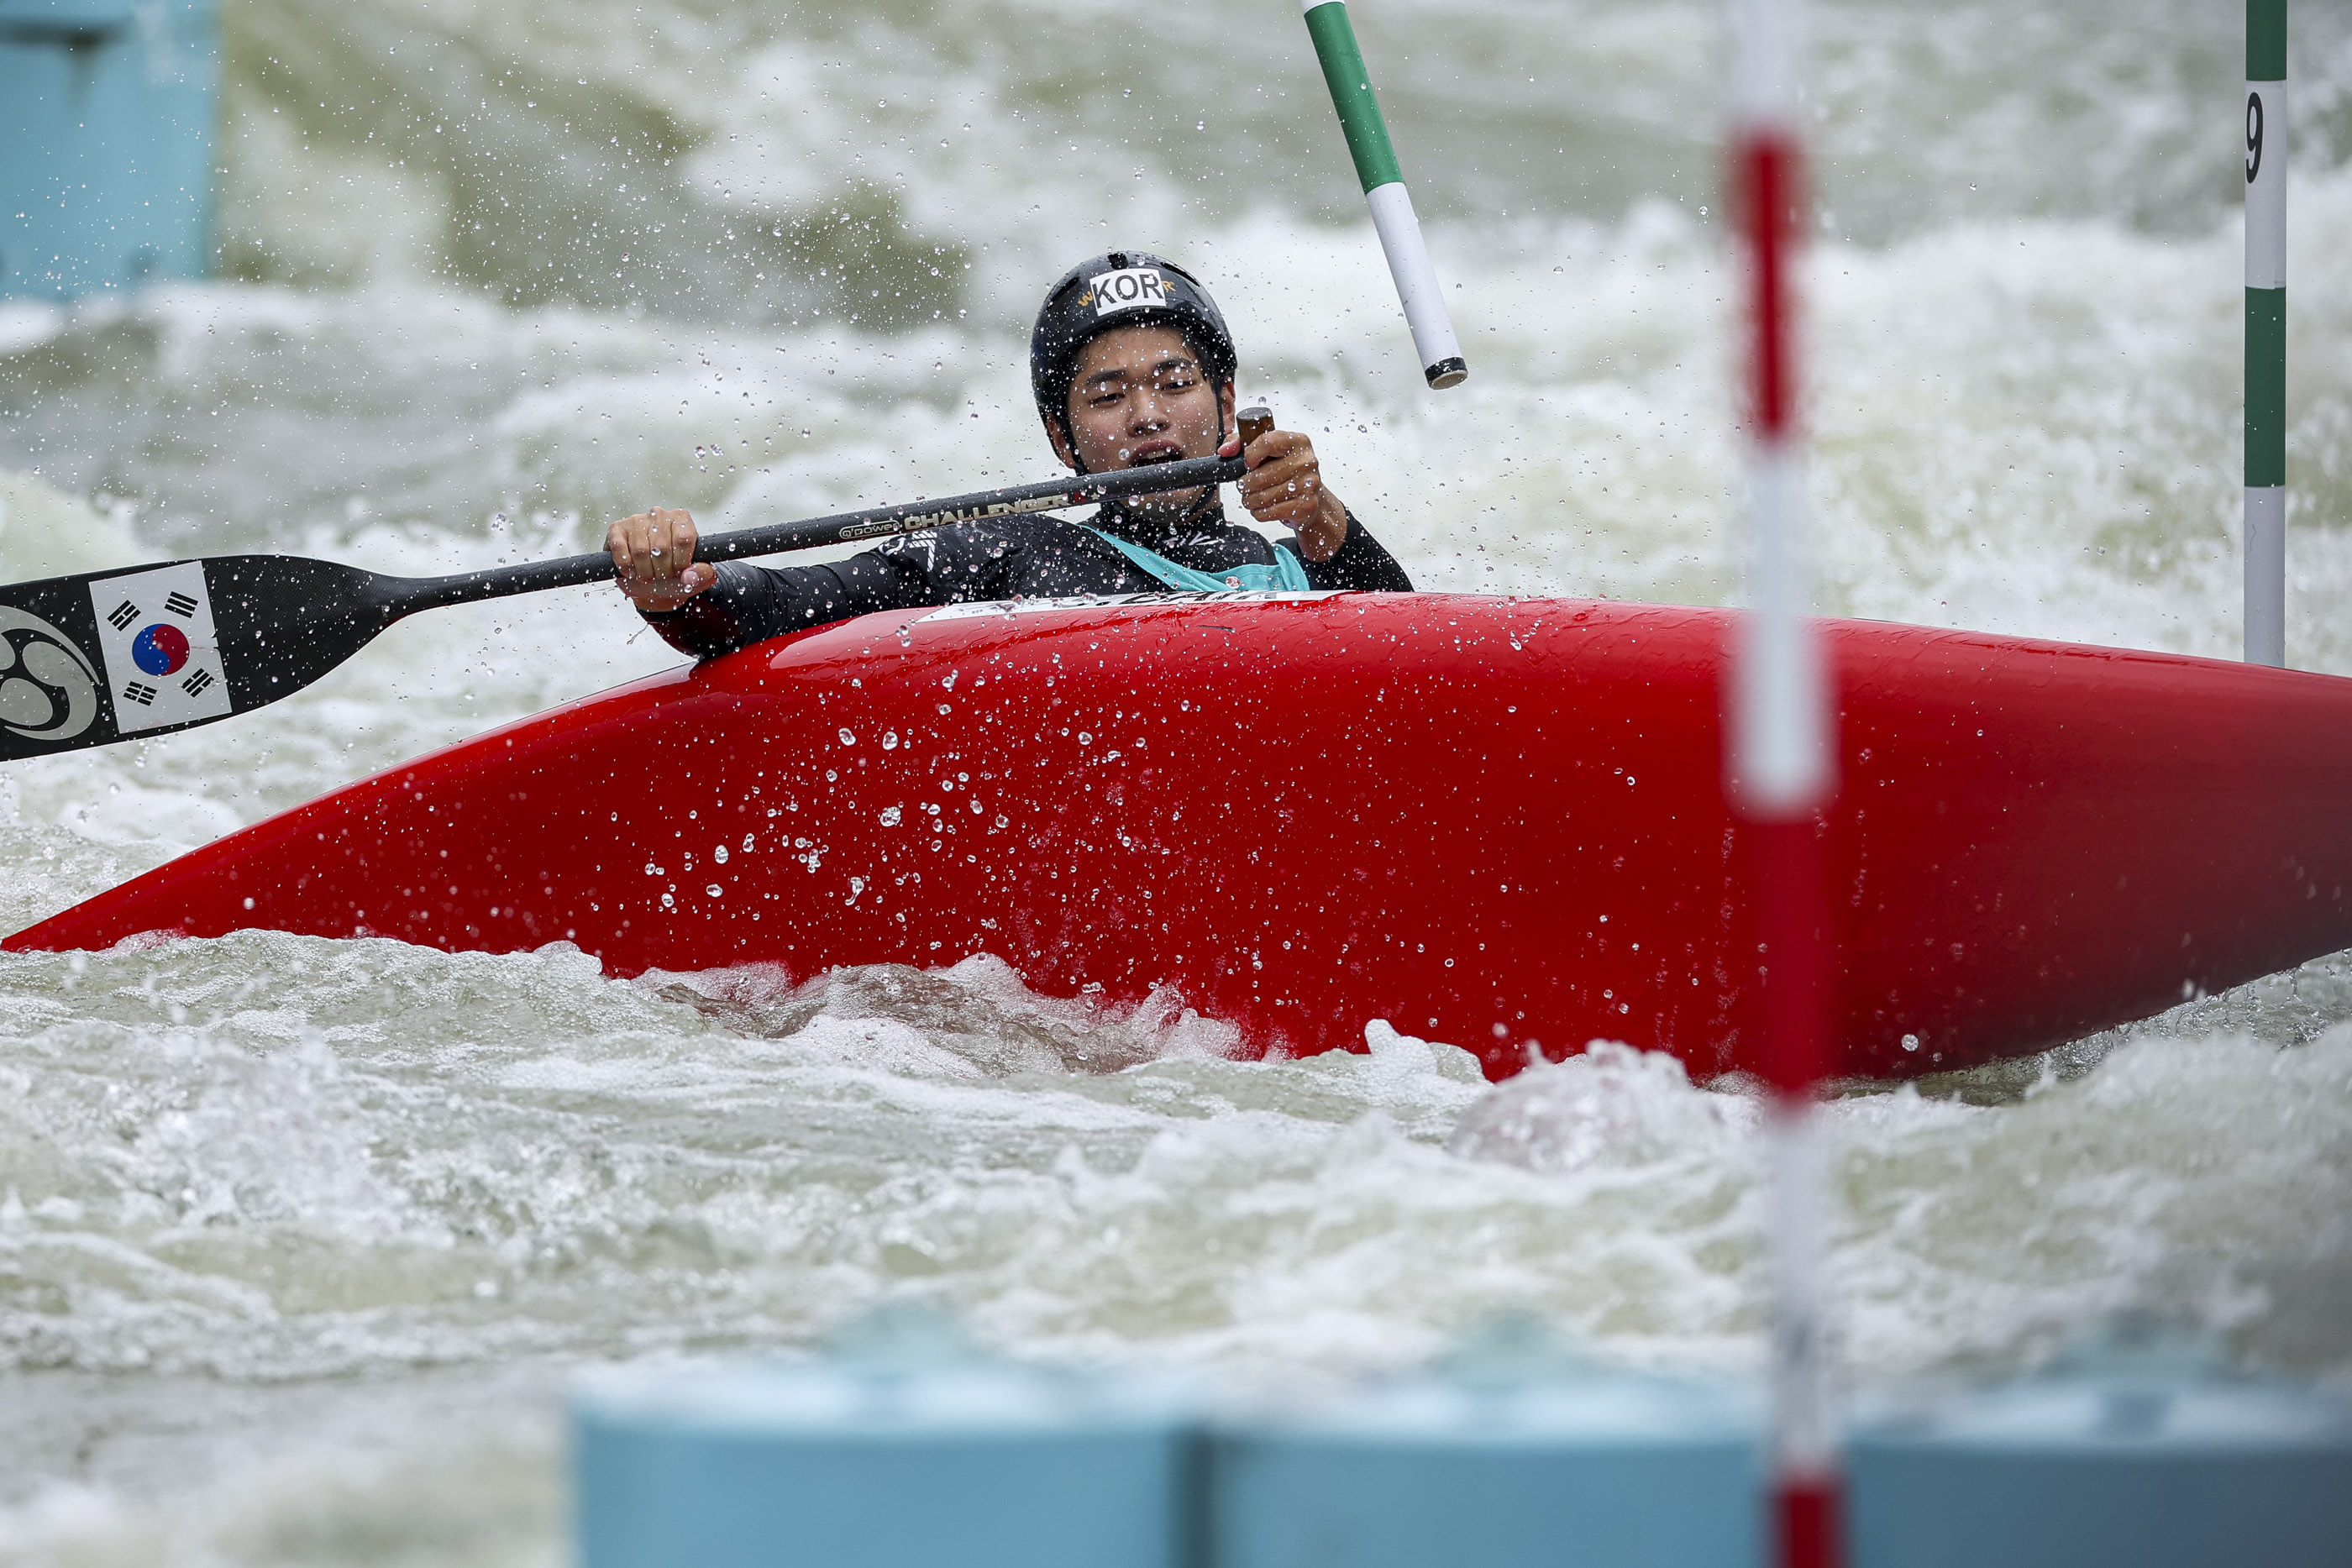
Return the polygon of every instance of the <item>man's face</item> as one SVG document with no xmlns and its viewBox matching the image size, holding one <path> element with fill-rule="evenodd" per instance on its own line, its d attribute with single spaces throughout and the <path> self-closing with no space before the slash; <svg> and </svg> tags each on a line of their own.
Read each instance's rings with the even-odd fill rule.
<svg viewBox="0 0 2352 1568">
<path fill-rule="evenodd" d="M 1055 433 L 1055 451 L 1068 464 L 1076 455 L 1088 471 L 1097 473 L 1215 455 L 1222 429 L 1232 428 L 1233 387 L 1213 388 L 1181 331 L 1167 326 L 1138 326 L 1108 330 L 1088 342 L 1079 355 L 1067 399 L 1068 442 Z M 1130 505 L 1148 510 L 1189 509 L 1200 494 L 1196 490 L 1136 498 Z"/>
</svg>

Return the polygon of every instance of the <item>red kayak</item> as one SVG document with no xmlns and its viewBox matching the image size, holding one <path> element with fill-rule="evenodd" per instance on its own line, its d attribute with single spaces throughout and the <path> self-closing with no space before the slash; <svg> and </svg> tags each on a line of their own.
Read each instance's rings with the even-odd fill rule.
<svg viewBox="0 0 2352 1568">
<path fill-rule="evenodd" d="M 1719 611 L 1449 595 L 1276 594 L 1034 602 L 877 614 L 789 637 L 574 704 L 394 768 L 221 840 L 7 939 L 9 950 L 101 947 L 146 932 L 212 936 L 247 926 L 499 952 L 572 941 L 617 975 L 771 961 L 801 977 L 833 966 L 1004 956 L 1039 990 L 1137 999 L 1161 983 L 1269 1052 L 1359 1047 L 1369 1019 L 1473 1048 L 1496 1077 L 1601 1037 L 1672 1051 L 1702 1076 L 1748 1065 L 1760 956 L 1747 925 L 1737 824 L 1720 793 L 1718 695 L 1728 617 Z M 1825 622 L 1842 706 L 1842 793 L 1825 820 L 1843 919 L 1835 1069 L 1848 1075 L 1912 1075 L 2028 1051 L 2352 945 L 2352 680 L 2175 656 L 1859 622 Z"/>
</svg>

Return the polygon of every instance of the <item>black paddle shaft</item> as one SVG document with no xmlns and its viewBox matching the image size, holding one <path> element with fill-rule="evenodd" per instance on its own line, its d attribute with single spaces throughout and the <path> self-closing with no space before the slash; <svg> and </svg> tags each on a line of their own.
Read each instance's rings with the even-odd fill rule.
<svg viewBox="0 0 2352 1568">
<path fill-rule="evenodd" d="M 208 723 L 287 697 L 333 669 L 400 618 L 433 608 L 609 580 L 614 573 L 609 555 L 600 552 L 434 578 L 399 579 L 309 558 L 269 555 L 213 557 L 0 586 L 0 760 L 74 750 Z M 1235 480 L 1245 471 L 1242 459 L 1209 457 L 716 534 L 697 542 L 696 559 L 716 561 L 828 546 L 1003 515 L 1050 510 Z"/>
</svg>

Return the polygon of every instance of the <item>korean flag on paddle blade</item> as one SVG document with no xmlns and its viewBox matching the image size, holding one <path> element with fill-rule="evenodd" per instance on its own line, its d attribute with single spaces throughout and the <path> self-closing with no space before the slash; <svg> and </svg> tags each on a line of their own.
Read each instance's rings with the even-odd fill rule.
<svg viewBox="0 0 2352 1568">
<path fill-rule="evenodd" d="M 106 578 L 89 584 L 117 730 L 124 735 L 226 715 L 232 707 L 201 562 L 184 562 L 146 571 Z"/>
</svg>

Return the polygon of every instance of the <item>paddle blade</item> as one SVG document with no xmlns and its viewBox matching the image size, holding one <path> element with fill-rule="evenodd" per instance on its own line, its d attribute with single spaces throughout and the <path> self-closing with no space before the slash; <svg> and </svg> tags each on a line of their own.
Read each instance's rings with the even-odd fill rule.
<svg viewBox="0 0 2352 1568">
<path fill-rule="evenodd" d="M 234 555 L 0 586 L 0 760 L 73 750 L 186 728 L 264 706 L 307 685 L 363 646 L 394 618 L 385 588 L 395 580 L 331 562 L 282 556 Z"/>
</svg>

